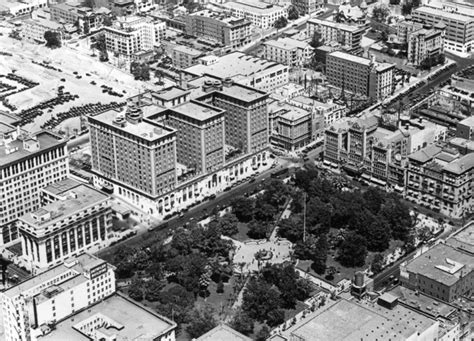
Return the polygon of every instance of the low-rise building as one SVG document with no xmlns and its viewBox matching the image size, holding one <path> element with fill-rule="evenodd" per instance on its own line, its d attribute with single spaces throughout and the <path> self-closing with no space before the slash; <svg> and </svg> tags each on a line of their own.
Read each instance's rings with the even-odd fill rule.
<svg viewBox="0 0 474 341">
<path fill-rule="evenodd" d="M 225 13 L 208 10 L 203 10 L 201 11 L 195 12 L 186 16 L 186 28 L 185 30 L 187 34 L 212 43 L 217 43 L 232 49 L 236 49 L 246 45 L 251 42 L 251 22 L 246 19 L 228 15 Z"/>
<path fill-rule="evenodd" d="M 26 40 L 40 44 L 44 44 L 46 41 L 44 37 L 46 32 L 51 32 L 57 34 L 60 40 L 62 40 L 64 36 L 64 27 L 56 22 L 46 19 L 36 18 L 38 19 L 30 19 L 24 20 L 21 30 L 21 37 Z"/>
<path fill-rule="evenodd" d="M 429 58 L 433 58 L 438 56 L 443 53 L 444 49 L 444 29 L 435 29 L 437 28 L 427 29 L 424 28 L 413 32 L 409 34 L 408 40 L 408 44 L 407 57 L 408 62 L 416 66 L 420 66 L 425 59 Z"/>
<path fill-rule="evenodd" d="M 474 141 L 474 116 L 471 116 L 457 123 L 456 132 L 456 136 L 468 140 Z"/>
<path fill-rule="evenodd" d="M 96 9 L 90 9 L 92 8 L 68 3 L 60 3 L 50 7 L 51 16 L 51 20 L 61 24 L 69 24 L 76 25 L 82 33 L 87 34 L 92 31 L 96 31 L 102 27 L 105 17 L 109 17 L 112 12 L 108 9 L 103 7 Z"/>
<path fill-rule="evenodd" d="M 278 63 L 265 60 L 261 58 L 248 55 L 241 52 L 233 52 L 219 58 L 213 63 L 207 65 L 201 64 L 195 65 L 184 70 L 185 73 L 194 76 L 202 76 L 206 74 L 223 79 L 226 78 L 231 78 L 236 82 L 260 90 L 271 92 L 277 88 L 287 84 L 289 80 L 289 67 Z"/>
<path fill-rule="evenodd" d="M 174 48 L 173 48 L 171 57 L 173 64 L 176 68 L 184 69 L 189 67 L 198 63 L 198 58 L 204 54 L 200 51 L 186 46 L 178 45 Z"/>
<path fill-rule="evenodd" d="M 61 264 L 65 259 L 83 252 L 94 245 L 105 246 L 107 235 L 112 223 L 112 211 L 109 197 L 103 193 L 83 184 L 71 185 L 68 179 L 51 185 L 45 188 L 49 199 L 58 198 L 44 205 L 37 210 L 20 217 L 18 224 L 22 248 L 22 257 L 33 268 L 42 269 Z M 71 186 L 71 189 L 63 190 L 62 186 L 66 187 Z"/>
<path fill-rule="evenodd" d="M 336 43 L 340 45 L 342 50 L 352 54 L 360 55 L 362 52 L 362 47 L 359 45 L 366 28 L 359 25 L 353 24 L 340 23 L 325 19 L 316 18 L 312 18 L 308 20 L 306 29 L 308 37 L 313 37 L 314 33 L 317 32 L 321 34 L 321 38 L 326 45 Z"/>
<path fill-rule="evenodd" d="M 222 6 L 225 10 L 230 11 L 231 14 L 239 18 L 244 18 L 252 22 L 253 25 L 263 29 L 267 29 L 273 27 L 275 21 L 282 17 L 288 17 L 287 8 L 257 0 L 247 0 L 245 1 L 237 1 L 225 2 Z"/>
<path fill-rule="evenodd" d="M 374 58 L 364 58 L 340 51 L 331 52 L 327 57 L 326 72 L 328 83 L 333 86 L 356 94 L 360 94 L 375 101 L 383 100 L 393 93 L 393 71 L 396 64 L 382 63 L 376 62 Z"/>
<path fill-rule="evenodd" d="M 469 297 L 472 293 L 474 289 L 474 256 L 448 245 L 442 244 L 438 244 L 416 258 L 401 266 L 400 271 L 401 271 L 400 278 L 402 284 L 410 289 L 417 290 L 423 293 L 446 302 L 452 302 L 463 296 Z"/>
<path fill-rule="evenodd" d="M 474 154 L 470 153 L 462 156 L 457 150 L 445 149 L 435 145 L 429 145 L 424 148 L 408 156 L 406 195 L 407 199 L 454 218 L 461 218 L 468 215 L 473 212 L 474 206 L 472 198 L 472 184 L 474 165 Z"/>
<path fill-rule="evenodd" d="M 0 3 L 0 13 L 1 15 L 17 17 L 18 16 L 28 15 L 35 10 L 49 7 L 48 6 L 48 0 L 30 0 L 14 1 L 2 0 Z"/>
<path fill-rule="evenodd" d="M 220 325 L 212 329 L 206 333 L 202 335 L 193 341 L 214 341 L 218 340 L 239 341 L 252 341 L 252 339 L 240 333 L 226 325 L 220 323 Z"/>
<path fill-rule="evenodd" d="M 293 67 L 303 66 L 311 60 L 314 49 L 306 42 L 290 38 L 280 38 L 276 40 L 271 40 L 264 43 L 264 57 L 269 60 Z"/>
</svg>

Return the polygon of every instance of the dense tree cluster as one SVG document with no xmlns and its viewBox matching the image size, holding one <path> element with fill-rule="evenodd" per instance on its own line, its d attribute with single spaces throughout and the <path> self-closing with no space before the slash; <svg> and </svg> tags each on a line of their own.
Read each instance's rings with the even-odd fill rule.
<svg viewBox="0 0 474 341">
<path fill-rule="evenodd" d="M 429 56 L 423 60 L 420 64 L 420 68 L 424 70 L 428 70 L 432 67 L 437 65 L 441 65 L 445 63 L 445 55 L 443 54 L 437 54 L 439 55 Z"/>
<path fill-rule="evenodd" d="M 398 195 L 390 193 L 371 187 L 365 191 L 341 191 L 334 182 L 320 176 L 315 168 L 297 171 L 295 177 L 295 184 L 306 196 L 306 235 L 303 241 L 303 197 L 301 193 L 295 193 L 293 203 L 294 213 L 290 218 L 280 221 L 279 235 L 295 243 L 295 255 L 300 259 L 306 259 L 313 260 L 313 269 L 319 273 L 324 273 L 327 254 L 330 244 L 338 247 L 338 261 L 345 266 L 360 266 L 364 264 L 368 251 L 377 252 L 382 252 L 388 248 L 391 239 L 401 240 L 406 243 L 410 243 L 412 238 L 413 223 L 408 206 L 401 201 Z M 331 229 L 336 229 L 343 232 L 336 238 L 332 238 L 332 242 L 328 243 L 328 234 Z"/>
<path fill-rule="evenodd" d="M 130 66 L 130 71 L 132 75 L 133 75 L 135 80 L 141 80 L 145 81 L 150 80 L 150 70 L 148 64 L 144 63 L 140 63 L 135 61 L 133 61 Z"/>
<path fill-rule="evenodd" d="M 52 49 L 61 47 L 61 37 L 59 32 L 50 31 L 46 31 L 44 34 L 44 38 L 46 42 L 46 47 L 48 47 Z"/>
<path fill-rule="evenodd" d="M 288 10 L 288 19 L 291 20 L 295 20 L 299 18 L 299 13 L 297 8 L 293 5 L 291 5 Z"/>
<path fill-rule="evenodd" d="M 421 3 L 421 0 L 410 0 L 412 1 L 407 1 L 402 7 L 402 15 L 407 15 L 411 14 L 412 9 L 419 7 Z"/>
<path fill-rule="evenodd" d="M 388 17 L 390 13 L 390 9 L 386 6 L 385 5 L 381 5 L 373 8 L 372 17 L 375 21 L 382 23 L 384 23 Z"/>
<path fill-rule="evenodd" d="M 274 23 L 274 27 L 277 29 L 281 29 L 287 26 L 288 25 L 288 21 L 287 18 L 282 16 L 283 17 L 278 18 Z"/>
<path fill-rule="evenodd" d="M 284 322 L 284 309 L 291 309 L 295 308 L 297 300 L 304 300 L 309 297 L 312 287 L 308 280 L 299 277 L 292 264 L 280 264 L 278 265 L 267 265 L 261 270 L 259 274 L 251 277 L 248 282 L 243 294 L 243 301 L 242 308 L 243 312 L 251 318 L 261 322 L 265 322 L 272 327 Z"/>
</svg>

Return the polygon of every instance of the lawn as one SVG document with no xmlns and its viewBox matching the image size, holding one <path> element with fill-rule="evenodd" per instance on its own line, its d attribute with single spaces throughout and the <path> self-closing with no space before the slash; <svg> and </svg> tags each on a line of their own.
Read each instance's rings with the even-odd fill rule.
<svg viewBox="0 0 474 341">
<path fill-rule="evenodd" d="M 247 234 L 249 230 L 248 225 L 247 223 L 239 222 L 238 225 L 238 233 L 232 236 L 232 238 L 238 241 L 243 242 L 247 241 L 250 239 Z"/>
</svg>

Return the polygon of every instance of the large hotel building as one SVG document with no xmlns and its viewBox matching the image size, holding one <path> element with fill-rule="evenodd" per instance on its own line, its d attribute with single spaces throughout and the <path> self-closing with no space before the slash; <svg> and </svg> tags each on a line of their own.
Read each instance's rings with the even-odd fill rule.
<svg viewBox="0 0 474 341">
<path fill-rule="evenodd" d="M 18 233 L 15 221 L 26 213 L 34 211 L 40 207 L 40 189 L 68 176 L 68 162 L 66 146 L 66 141 L 60 137 L 52 133 L 44 131 L 31 135 L 5 123 L 0 123 L 0 225 L 2 229 L 0 244 L 10 244 L 18 240 Z"/>
<path fill-rule="evenodd" d="M 28 213 L 19 219 L 18 226 L 21 237 L 23 258 L 35 268 L 41 269 L 60 264 L 66 259 L 81 253 L 94 245 L 104 244 L 107 238 L 107 232 L 110 228 L 112 223 L 112 211 L 109 197 L 103 193 L 84 184 L 79 183 L 71 179 L 66 179 L 43 189 L 44 205 L 36 211 Z"/>
<path fill-rule="evenodd" d="M 363 95 L 375 101 L 381 100 L 391 95 L 393 91 L 393 72 L 395 65 L 386 63 L 378 63 L 374 60 L 357 56 L 347 53 L 339 51 L 331 52 L 327 57 L 326 74 L 329 83 L 337 88 L 343 89 L 350 92 Z"/>
</svg>

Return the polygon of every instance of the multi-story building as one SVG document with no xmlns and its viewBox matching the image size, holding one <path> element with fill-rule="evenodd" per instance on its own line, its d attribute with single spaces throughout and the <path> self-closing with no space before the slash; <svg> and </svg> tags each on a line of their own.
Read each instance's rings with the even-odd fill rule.
<svg viewBox="0 0 474 341">
<path fill-rule="evenodd" d="M 308 20 L 306 28 L 308 37 L 313 37 L 314 33 L 318 31 L 321 35 L 321 38 L 325 43 L 327 45 L 335 42 L 339 44 L 343 50 L 349 53 L 359 55 L 363 52 L 360 43 L 363 35 L 365 31 L 364 27 L 357 25 L 351 25 L 344 23 L 339 23 L 329 20 L 314 18 Z"/>
<path fill-rule="evenodd" d="M 418 67 L 426 59 L 435 57 L 443 53 L 444 47 L 444 30 L 440 29 L 424 29 L 424 28 L 409 34 L 408 42 L 408 46 L 407 57 L 408 62 Z"/>
<path fill-rule="evenodd" d="M 471 116 L 457 123 L 456 134 L 457 137 L 464 138 L 464 139 L 474 141 L 474 116 Z"/>
<path fill-rule="evenodd" d="M 38 18 L 36 19 L 30 19 L 24 20 L 21 30 L 21 35 L 23 39 L 31 41 L 36 43 L 43 44 L 46 42 L 44 36 L 46 32 L 53 32 L 58 34 L 60 40 L 62 40 L 65 31 L 63 25 L 57 23 L 53 21 L 45 19 Z"/>
<path fill-rule="evenodd" d="M 303 66 L 309 62 L 313 54 L 313 48 L 306 42 L 286 37 L 287 38 L 280 38 L 276 40 L 271 40 L 264 43 L 264 55 L 266 59 L 280 63 L 292 67 Z"/>
<path fill-rule="evenodd" d="M 68 161 L 66 145 L 66 140 L 50 132 L 43 131 L 32 135 L 22 131 L 17 128 L 0 122 L 0 226 L 2 227 L 1 244 L 9 244 L 18 240 L 16 220 L 26 213 L 34 211 L 40 207 L 40 189 L 47 186 L 68 176 Z"/>
<path fill-rule="evenodd" d="M 110 340 L 112 334 L 118 340 L 142 338 L 145 329 L 146 335 L 155 340 L 168 341 L 174 341 L 176 324 L 169 320 L 150 311 L 120 295 L 116 293 L 114 268 L 106 262 L 94 256 L 87 254 L 81 254 L 4 291 L 0 296 L 1 300 L 5 341 L 22 341 L 83 340 L 84 338 L 98 340 Z"/>
<path fill-rule="evenodd" d="M 226 111 L 225 116 L 225 143 L 239 150 L 245 154 L 251 154 L 265 149 L 268 145 L 268 120 L 267 99 L 269 95 L 267 93 L 242 85 L 236 83 L 230 79 L 221 80 L 209 76 L 205 76 L 188 82 L 191 92 L 191 97 L 201 102 L 217 107 Z"/>
<path fill-rule="evenodd" d="M 18 219 L 18 225 L 22 247 L 22 257 L 33 268 L 41 269 L 60 264 L 66 259 L 81 253 L 94 245 L 104 246 L 107 239 L 107 231 L 111 228 L 112 220 L 112 212 L 109 197 L 103 193 L 84 184 L 70 185 L 70 179 L 47 186 L 46 191 L 50 193 L 49 198 L 57 197 L 57 200 L 44 205 L 37 210 L 26 214 Z M 72 188 L 64 190 L 68 185 Z"/>
<path fill-rule="evenodd" d="M 290 103 L 296 106 L 304 109 L 310 111 L 314 111 L 317 115 L 321 115 L 324 120 L 324 126 L 328 127 L 333 124 L 346 117 L 347 107 L 344 105 L 336 103 L 330 99 L 326 102 L 317 101 L 312 98 L 300 95 L 302 96 L 297 96 L 291 99 Z"/>
<path fill-rule="evenodd" d="M 406 195 L 407 199 L 454 218 L 461 218 L 473 212 L 474 204 L 472 198 L 472 183 L 474 167 L 474 154 L 461 155 L 457 150 L 447 149 L 434 145 L 430 145 L 408 156 L 407 174 Z"/>
<path fill-rule="evenodd" d="M 381 100 L 389 96 L 393 93 L 393 72 L 395 65 L 387 63 L 378 63 L 373 59 L 365 58 L 338 51 L 330 53 L 327 57 L 326 73 L 329 84 L 333 86 L 356 94 L 360 94 L 369 98 L 375 101 Z"/>
<path fill-rule="evenodd" d="M 442 21 L 446 26 L 444 41 L 444 46 L 445 50 L 458 53 L 467 54 L 472 50 L 474 43 L 474 15 L 470 12 L 461 10 L 456 12 L 454 8 L 443 8 L 423 6 L 417 8 L 412 11 L 412 15 L 413 19 L 429 24 L 434 25 L 438 24 Z"/>
<path fill-rule="evenodd" d="M 319 9 L 321 9 L 324 5 L 324 1 L 320 0 L 292 0 L 292 5 L 296 7 L 300 16 L 310 15 Z"/>
<path fill-rule="evenodd" d="M 247 0 L 245 1 L 233 1 L 222 4 L 222 7 L 233 15 L 239 18 L 244 18 L 252 22 L 253 25 L 263 29 L 267 29 L 273 27 L 275 21 L 282 17 L 288 17 L 287 8 L 275 5 L 265 2 L 257 0 Z"/>
<path fill-rule="evenodd" d="M 177 130 L 176 137 L 177 161 L 182 164 L 193 170 L 195 174 L 209 173 L 222 167 L 225 162 L 225 128 L 224 117 L 225 111 L 215 107 L 196 101 L 191 101 L 149 116 L 148 119 L 156 121 L 173 128 Z"/>
<path fill-rule="evenodd" d="M 129 107 L 125 113 L 114 110 L 110 110 L 100 114 L 89 117 L 92 164 L 92 172 L 104 179 L 111 185 L 115 185 L 119 194 L 138 200 L 135 193 L 138 192 L 147 197 L 156 198 L 165 191 L 173 189 L 176 184 L 176 131 L 155 122 L 143 119 L 143 114 L 140 108 Z"/>
<path fill-rule="evenodd" d="M 0 15 L 10 16 L 9 15 L 14 17 L 19 16 L 28 15 L 34 11 L 38 9 L 47 8 L 49 2 L 46 0 L 24 0 L 20 1 L 3 1 L 0 5 Z"/>
<path fill-rule="evenodd" d="M 77 25 L 84 34 L 100 29 L 106 16 L 110 16 L 111 11 L 105 8 L 94 10 L 89 7 L 86 7 L 74 4 L 66 3 L 59 3 L 50 7 L 51 19 L 57 23 Z"/>
<path fill-rule="evenodd" d="M 396 24 L 396 28 L 397 32 L 396 35 L 397 41 L 401 44 L 406 44 L 408 43 L 410 34 L 416 31 L 422 30 L 424 25 L 422 23 L 410 20 L 401 20 Z"/>
<path fill-rule="evenodd" d="M 148 17 L 142 17 L 133 16 L 129 17 L 119 17 L 112 27 L 103 27 L 105 35 L 107 50 L 127 60 L 131 60 L 139 53 L 151 51 L 158 42 L 157 38 L 156 38 L 155 25 Z"/>
<path fill-rule="evenodd" d="M 417 290 L 428 295 L 446 302 L 452 302 L 464 296 L 469 298 L 472 294 L 474 289 L 474 257 L 471 255 L 451 246 L 440 243 L 406 264 L 402 264 L 400 268 L 400 280 L 403 285 L 413 290 Z"/>
<path fill-rule="evenodd" d="M 212 42 L 221 44 L 224 46 L 236 49 L 250 43 L 251 39 L 251 22 L 244 18 L 240 18 L 229 16 L 224 13 L 207 10 L 204 10 L 195 12 L 186 16 L 186 28 L 185 30 L 188 35 L 195 36 L 201 39 Z"/>
<path fill-rule="evenodd" d="M 198 76 L 209 75 L 220 78 L 231 78 L 236 82 L 260 90 L 271 92 L 289 82 L 289 68 L 288 66 L 266 60 L 261 58 L 248 55 L 241 52 L 234 52 L 223 56 L 214 61 L 206 65 L 202 64 L 198 64 L 184 70 L 184 72 L 193 76 Z"/>
<path fill-rule="evenodd" d="M 173 48 L 171 57 L 173 64 L 176 68 L 184 69 L 189 67 L 198 63 L 197 59 L 204 54 L 200 51 L 183 45 L 179 45 Z"/>
</svg>

